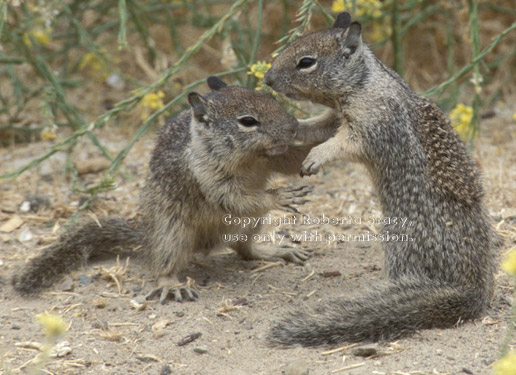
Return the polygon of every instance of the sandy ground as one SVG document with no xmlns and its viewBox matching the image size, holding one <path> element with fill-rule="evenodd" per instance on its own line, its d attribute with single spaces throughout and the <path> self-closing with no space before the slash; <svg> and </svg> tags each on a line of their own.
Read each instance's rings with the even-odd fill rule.
<svg viewBox="0 0 516 375">
<path fill-rule="evenodd" d="M 324 304 L 331 298 L 357 291 L 382 277 L 382 253 L 380 244 L 303 241 L 289 245 L 312 250 L 314 255 L 305 266 L 274 264 L 263 262 L 245 262 L 229 251 L 198 258 L 182 276 L 195 279 L 201 298 L 196 302 L 159 304 L 154 300 L 138 308 L 130 301 L 153 286 L 148 270 L 135 259 L 121 258 L 119 264 L 112 258 L 89 262 L 88 266 L 72 274 L 49 291 L 36 298 L 26 299 L 14 294 L 9 282 L 10 275 L 28 259 L 56 238 L 62 225 L 78 207 L 82 195 L 73 192 L 63 173 L 64 154 L 57 154 L 37 168 L 12 181 L 3 181 L 0 187 L 0 226 L 18 216 L 18 226 L 0 234 L 0 371 L 6 374 L 35 373 L 39 351 L 34 343 L 46 344 L 46 338 L 34 315 L 47 311 L 61 316 L 69 325 L 68 331 L 60 340 L 69 348 L 62 357 L 47 359 L 42 366 L 48 374 L 338 374 L 490 374 L 493 361 L 497 358 L 509 322 L 513 288 L 511 281 L 502 271 L 497 273 L 497 290 L 492 306 L 483 319 L 465 323 L 454 329 L 436 329 L 423 331 L 402 340 L 372 345 L 344 346 L 340 348 L 318 348 L 271 349 L 264 345 L 264 337 L 273 322 L 292 306 Z M 516 122 L 511 119 L 514 109 L 497 108 L 495 117 L 484 121 L 475 154 L 484 171 L 488 206 L 499 232 L 507 238 L 500 254 L 516 244 Z M 323 214 L 330 217 L 381 217 L 378 202 L 367 175 L 360 166 L 337 161 L 319 174 L 303 181 L 314 185 L 311 201 L 301 209 L 304 213 L 317 217 Z M 125 164 L 126 172 L 118 177 L 118 189 L 101 195 L 95 204 L 94 213 L 130 216 L 135 214 L 137 199 L 145 174 L 154 136 L 150 134 L 135 146 Z M 0 174 L 18 167 L 44 152 L 49 143 L 35 143 L 0 149 Z M 308 232 L 352 234 L 376 230 L 365 218 L 361 224 L 354 223 L 336 228 L 325 225 L 285 225 L 267 228 L 269 234 L 287 231 L 291 234 Z M 101 169 L 104 165 L 96 149 L 83 139 L 72 154 L 80 168 Z M 99 135 L 112 151 L 121 149 L 129 137 L 129 131 L 117 127 L 99 130 Z M 49 199 L 48 207 L 41 201 L 38 212 L 24 211 L 23 203 L 30 192 Z M 102 173 L 84 173 L 78 179 L 82 187 L 97 183 Z M 185 337 L 199 333 L 200 337 L 187 344 L 177 345 Z M 371 348 L 370 357 L 357 356 L 359 347 Z M 272 212 L 279 218 L 284 213 Z M 280 185 L 290 181 L 279 180 Z"/>
</svg>

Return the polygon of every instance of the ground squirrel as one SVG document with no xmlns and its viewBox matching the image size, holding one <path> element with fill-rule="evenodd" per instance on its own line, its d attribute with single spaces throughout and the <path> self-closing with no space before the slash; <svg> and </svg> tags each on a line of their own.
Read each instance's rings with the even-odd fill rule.
<svg viewBox="0 0 516 375">
<path fill-rule="evenodd" d="M 493 292 L 494 257 L 492 228 L 482 201 L 484 194 L 479 171 L 445 116 L 434 103 L 415 94 L 398 75 L 379 61 L 361 39 L 361 24 L 352 21 L 349 13 L 340 13 L 332 28 L 311 33 L 296 40 L 275 58 L 264 82 L 277 91 L 297 100 L 310 100 L 330 107 L 323 115 L 300 122 L 299 137 L 304 140 L 323 139 L 337 129 L 335 136 L 311 150 L 303 164 L 302 175 L 315 174 L 320 166 L 336 158 L 359 162 L 365 165 L 378 192 L 384 216 L 408 218 L 407 228 L 392 224 L 383 226 L 383 231 L 391 236 L 408 234 L 410 241 L 389 241 L 384 243 L 387 280 L 358 296 L 322 304 L 312 312 L 293 311 L 270 331 L 268 339 L 272 345 L 289 345 L 318 346 L 346 342 L 389 340 L 398 338 L 420 329 L 435 327 L 450 327 L 463 320 L 480 317 L 489 305 Z"/>
<path fill-rule="evenodd" d="M 160 132 L 152 157 L 146 184 L 140 196 L 140 218 L 132 221 L 116 217 L 102 217 L 97 221 L 89 220 L 64 233 L 56 243 L 28 262 L 12 281 L 15 290 L 23 294 L 33 294 L 51 285 L 64 274 L 83 265 L 90 256 L 120 246 L 128 247 L 132 245 L 149 262 L 151 270 L 158 279 L 158 288 L 149 293 L 147 298 L 159 293 L 162 304 L 170 293 L 178 302 L 184 299 L 193 300 L 197 297 L 194 290 L 178 283 L 177 275 L 187 264 L 192 255 L 197 252 L 206 253 L 223 245 L 222 233 L 247 234 L 247 241 L 233 242 L 226 244 L 246 259 L 263 259 L 275 257 L 302 264 L 308 257 L 307 253 L 294 249 L 274 249 L 251 243 L 251 235 L 259 231 L 259 225 L 253 228 L 224 224 L 223 217 L 227 214 L 242 217 L 262 217 L 273 208 L 297 213 L 293 206 L 304 203 L 303 197 L 310 191 L 306 186 L 289 188 L 266 189 L 271 176 L 276 172 L 284 174 L 297 174 L 311 147 L 289 147 L 296 134 L 298 123 L 268 93 L 227 85 L 220 78 L 210 77 L 207 84 L 214 91 L 205 97 L 191 92 L 188 97 L 191 109 L 183 111 L 168 122 Z"/>
</svg>

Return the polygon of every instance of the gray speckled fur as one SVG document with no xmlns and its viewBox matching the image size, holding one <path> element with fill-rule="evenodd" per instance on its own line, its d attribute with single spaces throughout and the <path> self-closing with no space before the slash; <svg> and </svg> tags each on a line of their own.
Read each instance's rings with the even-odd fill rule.
<svg viewBox="0 0 516 375">
<path fill-rule="evenodd" d="M 118 246 L 136 246 L 149 264 L 155 277 L 175 280 L 177 273 L 181 271 L 195 252 L 207 252 L 223 244 L 221 237 L 223 233 L 254 233 L 260 228 L 246 229 L 225 225 L 222 219 L 224 215 L 260 217 L 272 209 L 294 210 L 290 205 L 304 203 L 299 198 L 308 191 L 285 188 L 265 189 L 273 173 L 297 174 L 311 146 L 290 147 L 286 153 L 271 152 L 275 147 L 291 144 L 298 126 L 296 119 L 286 113 L 270 94 L 229 86 L 211 77 L 211 87 L 217 90 L 203 98 L 195 94 L 190 103 L 196 103 L 195 109 L 183 111 L 171 120 L 160 132 L 150 164 L 150 169 L 146 183 L 140 197 L 140 217 L 134 222 L 112 217 L 100 217 L 99 222 L 89 221 L 80 223 L 62 235 L 57 242 L 29 261 L 12 280 L 15 290 L 23 294 L 34 294 L 56 282 L 63 275 L 85 263 L 90 256 Z M 258 259 L 276 255 L 290 260 L 303 261 L 285 250 L 267 255 L 248 242 L 233 243 L 233 249 L 246 259 Z M 237 122 L 241 116 L 252 116 L 261 123 L 255 127 L 244 127 Z"/>
<path fill-rule="evenodd" d="M 389 340 L 398 338 L 423 328 L 450 327 L 462 320 L 480 317 L 489 305 L 493 292 L 494 275 L 493 236 L 492 229 L 482 201 L 484 195 L 479 172 L 459 138 L 439 108 L 432 101 L 417 96 L 397 74 L 381 63 L 360 39 L 360 24 L 341 21 L 341 26 L 311 33 L 295 41 L 276 58 L 264 81 L 274 89 L 295 99 L 309 99 L 329 107 L 326 113 L 317 118 L 300 121 L 299 138 L 307 140 L 337 131 L 335 136 L 312 150 L 303 164 L 302 173 L 308 175 L 315 173 L 322 164 L 338 158 L 360 162 L 367 167 L 379 196 L 384 216 L 408 218 L 408 228 L 387 224 L 382 231 L 391 235 L 406 233 L 413 241 L 384 241 L 386 281 L 355 297 L 325 303 L 313 311 L 294 311 L 272 328 L 268 340 L 273 345 L 293 345 L 316 346 L 348 342 Z M 297 69 L 296 65 L 304 55 L 317 58 L 317 65 L 311 69 Z M 350 33 L 360 42 L 350 50 Z"/>
</svg>

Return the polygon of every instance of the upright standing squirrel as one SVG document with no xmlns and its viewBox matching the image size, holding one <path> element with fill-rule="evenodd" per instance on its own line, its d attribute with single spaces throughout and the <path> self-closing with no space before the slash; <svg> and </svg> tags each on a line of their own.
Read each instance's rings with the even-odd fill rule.
<svg viewBox="0 0 516 375">
<path fill-rule="evenodd" d="M 312 312 L 294 311 L 271 330 L 268 340 L 272 345 L 289 345 L 318 346 L 346 342 L 389 340 L 398 338 L 420 329 L 435 327 L 450 327 L 463 320 L 480 317 L 489 305 L 494 287 L 493 232 L 482 201 L 484 194 L 479 171 L 443 113 L 434 103 L 415 94 L 398 75 L 379 61 L 361 39 L 361 24 L 351 21 L 350 13 L 340 13 L 332 28 L 311 33 L 296 40 L 277 56 L 265 77 L 265 83 L 277 91 L 295 99 L 314 101 L 330 108 L 323 115 L 300 122 L 299 137 L 304 140 L 322 140 L 337 129 L 336 135 L 312 150 L 303 164 L 302 175 L 315 174 L 321 165 L 336 158 L 360 162 L 366 166 L 377 189 L 384 216 L 408 218 L 406 229 L 394 224 L 386 224 L 382 230 L 392 238 L 407 233 L 410 241 L 385 241 L 385 270 L 389 279 L 356 297 L 325 303 Z"/>
<path fill-rule="evenodd" d="M 205 97 L 191 92 L 188 97 L 191 108 L 178 114 L 161 130 L 151 159 L 148 177 L 140 198 L 141 218 L 131 221 L 117 217 L 102 217 L 97 221 L 89 220 L 64 233 L 57 242 L 29 261 L 12 281 L 14 288 L 22 294 L 34 294 L 56 282 L 61 276 L 85 263 L 90 256 L 121 246 L 132 246 L 147 259 L 154 274 L 158 279 L 158 288 L 147 294 L 148 299 L 159 292 L 163 304 L 170 293 L 178 302 L 184 299 L 193 300 L 198 296 L 192 289 L 179 283 L 177 273 L 184 269 L 192 255 L 197 252 L 208 253 L 213 249 L 226 244 L 246 259 L 263 259 L 274 257 L 301 264 L 307 259 L 308 253 L 293 249 L 272 249 L 251 243 L 251 235 L 259 231 L 259 226 L 250 229 L 224 223 L 223 217 L 228 214 L 240 217 L 261 217 L 273 208 L 297 213 L 293 206 L 306 202 L 301 198 L 309 192 L 308 187 L 265 189 L 274 172 L 296 175 L 311 147 L 290 147 L 298 127 L 297 120 L 286 112 L 270 94 L 226 85 L 220 78 L 210 77 L 207 84 L 214 91 Z M 226 233 L 247 235 L 247 241 L 224 243 L 221 236 Z"/>
</svg>

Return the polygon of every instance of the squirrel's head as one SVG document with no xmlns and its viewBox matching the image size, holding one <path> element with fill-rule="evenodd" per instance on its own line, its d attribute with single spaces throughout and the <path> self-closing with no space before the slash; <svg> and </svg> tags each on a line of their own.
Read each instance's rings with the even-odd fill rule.
<svg viewBox="0 0 516 375">
<path fill-rule="evenodd" d="M 272 156 L 284 153 L 296 135 L 298 125 L 297 120 L 286 112 L 271 94 L 260 91 L 255 91 L 240 87 L 229 86 L 218 77 L 208 77 L 208 85 L 213 92 L 205 96 L 193 92 L 188 95 L 192 118 L 191 126 L 192 136 L 203 142 L 211 152 L 216 153 L 220 156 L 231 156 L 244 158 L 240 150 L 245 150 L 245 155 L 250 157 L 263 156 Z"/>
<path fill-rule="evenodd" d="M 363 66 L 363 46 L 360 23 L 351 21 L 350 13 L 345 12 L 338 15 L 332 28 L 317 31 L 306 35 L 294 41 L 273 60 L 271 69 L 265 75 L 264 82 L 273 89 L 291 98 L 299 100 L 311 100 L 315 102 L 334 107 L 336 98 L 345 96 L 364 81 L 366 72 Z"/>
</svg>

